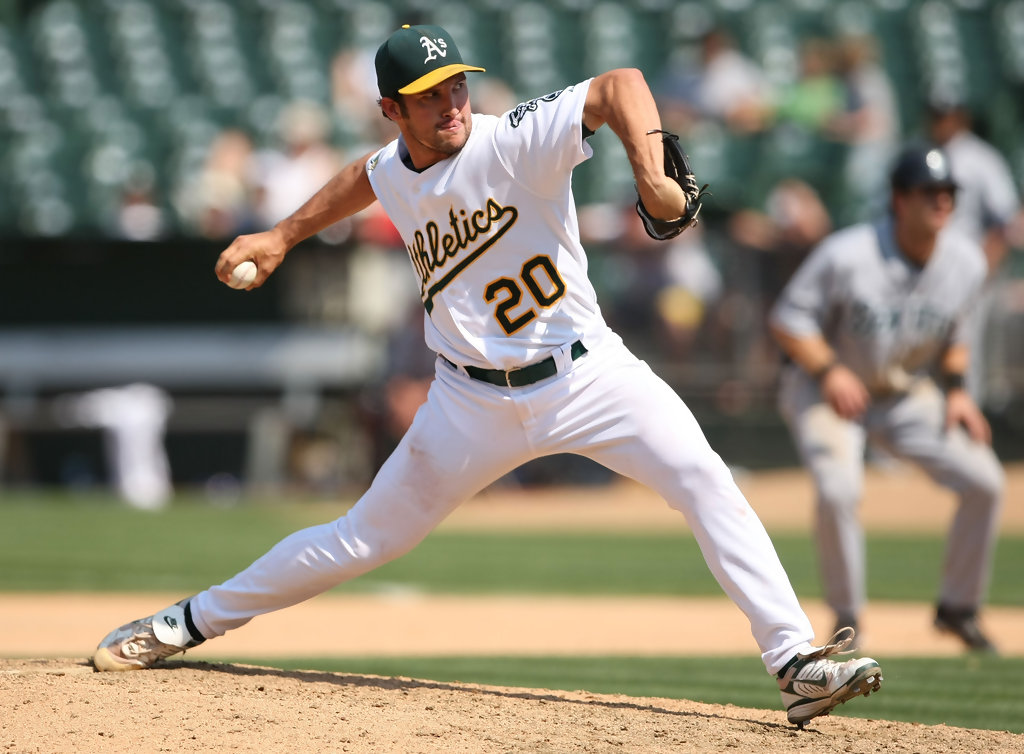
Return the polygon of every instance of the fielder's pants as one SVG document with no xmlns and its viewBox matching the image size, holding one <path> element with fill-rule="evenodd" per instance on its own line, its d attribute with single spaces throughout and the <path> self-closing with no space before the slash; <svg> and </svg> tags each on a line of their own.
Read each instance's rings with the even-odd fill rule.
<svg viewBox="0 0 1024 754">
<path fill-rule="evenodd" d="M 864 533 L 856 511 L 862 495 L 865 447 L 867 440 L 920 467 L 936 482 L 956 493 L 959 503 L 950 528 L 938 601 L 953 608 L 978 608 L 987 589 L 1004 482 L 1003 471 L 991 447 L 972 441 L 962 429 L 945 430 L 945 397 L 931 381 L 921 381 L 909 393 L 874 399 L 860 422 L 842 420 L 821 398 L 817 385 L 803 373 L 793 367 L 783 373 L 779 403 L 801 457 L 813 477 L 817 495 L 816 535 L 825 600 L 838 614 L 858 616 L 866 601 Z"/>
</svg>

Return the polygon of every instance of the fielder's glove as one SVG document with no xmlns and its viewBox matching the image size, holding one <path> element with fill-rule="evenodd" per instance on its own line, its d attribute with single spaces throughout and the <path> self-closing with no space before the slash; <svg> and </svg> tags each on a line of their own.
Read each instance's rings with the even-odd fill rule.
<svg viewBox="0 0 1024 754">
<path fill-rule="evenodd" d="M 663 220 L 652 217 L 643 204 L 642 200 L 638 197 L 636 209 L 643 222 L 644 228 L 648 235 L 657 240 L 667 240 L 675 237 L 697 223 L 699 213 L 702 206 L 701 200 L 707 193 L 708 183 L 699 188 L 689 163 L 688 158 L 681 146 L 677 135 L 666 131 L 652 130 L 647 134 L 662 133 L 665 174 L 681 186 L 687 198 L 687 206 L 685 214 L 681 217 L 673 220 Z"/>
</svg>

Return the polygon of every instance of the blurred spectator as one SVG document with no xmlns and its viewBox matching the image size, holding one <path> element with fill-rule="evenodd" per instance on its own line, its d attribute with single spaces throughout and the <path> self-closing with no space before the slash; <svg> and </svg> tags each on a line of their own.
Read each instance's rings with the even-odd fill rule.
<svg viewBox="0 0 1024 754">
<path fill-rule="evenodd" d="M 763 209 L 748 208 L 734 213 L 728 221 L 727 231 L 730 239 L 737 245 L 744 274 L 734 282 L 724 314 L 733 320 L 720 324 L 723 335 L 717 338 L 723 342 L 732 342 L 724 335 L 729 329 L 743 328 L 744 346 L 741 350 L 746 364 L 744 371 L 751 379 L 766 378 L 777 371 L 778 351 L 765 325 L 768 312 L 792 275 L 812 249 L 832 230 L 833 222 L 825 205 L 817 191 L 801 178 L 793 177 L 781 180 L 770 190 Z"/>
<path fill-rule="evenodd" d="M 331 102 L 337 129 L 343 142 L 350 151 L 361 154 L 389 142 L 398 136 L 398 130 L 391 121 L 383 117 L 377 102 L 379 95 L 376 85 L 374 62 L 375 49 L 344 48 L 333 57 L 331 68 Z"/>
<path fill-rule="evenodd" d="M 279 147 L 262 150 L 255 154 L 253 182 L 256 187 L 256 214 L 261 228 L 269 228 L 298 208 L 337 173 L 343 165 L 342 155 L 329 144 L 330 120 L 324 108 L 311 101 L 297 101 L 290 104 L 281 112 L 278 123 Z"/>
<path fill-rule="evenodd" d="M 844 106 L 826 125 L 827 134 L 850 145 L 844 172 L 846 185 L 850 192 L 849 202 L 854 203 L 851 220 L 859 220 L 881 211 L 884 197 L 888 196 L 887 169 L 899 143 L 901 128 L 896 96 L 891 79 L 879 60 L 876 40 L 871 36 L 850 34 L 839 39 L 837 68 L 844 93 Z"/>
<path fill-rule="evenodd" d="M 842 84 L 837 74 L 833 47 L 826 39 L 812 37 L 801 42 L 799 74 L 794 82 L 780 90 L 775 116 L 778 123 L 794 126 L 806 132 L 819 135 L 827 135 L 829 126 L 844 107 L 844 94 Z"/>
<path fill-rule="evenodd" d="M 617 231 L 608 244 L 609 256 L 604 262 L 608 272 L 610 303 L 607 307 L 608 319 L 615 327 L 634 339 L 656 338 L 658 352 L 669 359 L 682 360 L 690 353 L 711 307 L 715 304 L 722 290 L 722 278 L 704 243 L 703 226 L 699 224 L 667 243 L 649 237 L 637 220 L 633 203 L 621 206 Z"/>
<path fill-rule="evenodd" d="M 356 242 L 351 249 L 347 267 L 348 279 L 345 296 L 346 316 L 349 322 L 374 336 L 389 337 L 391 333 L 408 328 L 406 308 L 412 306 L 422 315 L 423 309 L 408 253 L 397 230 L 377 201 L 355 216 L 354 238 Z"/>
<path fill-rule="evenodd" d="M 512 88 L 505 80 L 493 75 L 482 75 L 473 79 L 472 99 L 474 112 L 492 115 L 501 115 L 513 108 L 519 103 Z"/>
<path fill-rule="evenodd" d="M 770 304 L 780 292 L 809 251 L 832 230 L 832 223 L 829 213 L 818 193 L 807 183 L 799 178 L 785 178 L 774 186 L 768 195 L 764 209 L 748 209 L 737 212 L 730 218 L 728 230 L 731 239 L 745 249 L 755 252 L 759 271 L 759 288 Z"/>
<path fill-rule="evenodd" d="M 184 200 L 188 209 L 186 213 L 195 229 L 204 237 L 217 239 L 228 238 L 254 230 L 256 223 L 254 215 L 253 192 L 249 177 L 254 151 L 252 140 L 245 131 L 235 128 L 230 128 L 223 131 L 212 143 L 203 167 Z"/>
<path fill-rule="evenodd" d="M 768 122 L 772 108 L 770 84 L 762 69 L 738 49 L 733 39 L 724 29 L 714 28 L 702 37 L 697 59 L 691 62 L 682 57 L 684 50 L 674 57 L 664 78 L 658 86 L 659 96 L 664 108 L 664 118 L 667 129 L 686 132 L 698 120 L 713 120 L 738 133 L 751 133 L 763 130 Z"/>
<path fill-rule="evenodd" d="M 165 236 L 168 229 L 167 219 L 155 196 L 156 190 L 152 166 L 147 165 L 135 167 L 122 186 L 114 221 L 114 235 L 127 240 L 136 241 L 151 241 Z"/>
<path fill-rule="evenodd" d="M 696 225 L 669 243 L 665 260 L 666 285 L 658 294 L 656 301 L 657 310 L 666 335 L 669 354 L 681 360 L 691 352 L 712 308 L 720 298 L 723 288 L 722 275 L 713 261 L 705 244 L 703 225 Z"/>
</svg>

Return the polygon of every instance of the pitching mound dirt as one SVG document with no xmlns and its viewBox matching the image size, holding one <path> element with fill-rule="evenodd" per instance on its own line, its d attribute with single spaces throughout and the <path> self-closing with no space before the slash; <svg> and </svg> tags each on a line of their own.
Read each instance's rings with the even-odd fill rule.
<svg viewBox="0 0 1024 754">
<path fill-rule="evenodd" d="M 249 666 L 170 661 L 164 668 L 121 674 L 97 674 L 81 659 L 47 660 L 0 660 L 0 748 L 15 752 L 135 753 L 164 751 L 361 752 L 413 754 L 439 752 L 448 754 L 618 752 L 800 752 L 830 754 L 837 752 L 1019 752 L 1024 750 L 1024 736 L 990 731 L 835 717 L 819 718 L 801 732 L 788 724 L 781 712 L 702 704 L 688 701 L 499 687 L 310 671 L 285 671 Z M 850 704 L 871 704 L 871 699 L 855 699 Z"/>
</svg>

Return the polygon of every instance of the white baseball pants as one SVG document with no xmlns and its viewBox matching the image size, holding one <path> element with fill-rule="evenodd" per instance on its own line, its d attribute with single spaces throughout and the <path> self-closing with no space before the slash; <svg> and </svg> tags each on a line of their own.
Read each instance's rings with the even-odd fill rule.
<svg viewBox="0 0 1024 754">
<path fill-rule="evenodd" d="M 555 354 L 560 373 L 532 385 L 516 388 L 498 387 L 475 380 L 439 360 L 433 384 L 409 431 L 356 505 L 340 519 L 291 534 L 236 576 L 197 595 L 191 603 L 195 624 L 207 638 L 221 635 L 258 615 L 299 603 L 410 551 L 455 508 L 501 476 L 535 457 L 561 453 L 582 454 L 659 492 L 673 508 L 683 513 L 716 580 L 748 618 L 767 670 L 775 674 L 796 652 L 807 650 L 814 635 L 764 527 L 736 485 L 727 466 L 709 446 L 697 422 L 678 395 L 609 333 L 600 339 L 583 339 L 590 352 L 573 362 L 566 348 Z"/>
</svg>

